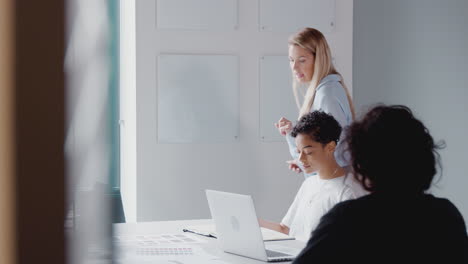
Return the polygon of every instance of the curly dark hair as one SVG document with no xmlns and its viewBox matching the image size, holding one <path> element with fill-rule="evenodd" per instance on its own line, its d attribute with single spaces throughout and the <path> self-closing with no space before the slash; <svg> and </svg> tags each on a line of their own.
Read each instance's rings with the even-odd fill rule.
<svg viewBox="0 0 468 264">
<path fill-rule="evenodd" d="M 295 137 L 299 134 L 304 134 L 308 135 L 315 141 L 325 145 L 333 141 L 337 143 L 340 137 L 342 129 L 340 125 L 334 117 L 322 111 L 314 111 L 304 115 L 293 128 L 291 134 L 292 137 Z"/>
<path fill-rule="evenodd" d="M 436 145 L 428 130 L 421 121 L 415 118 L 412 112 L 408 107 L 401 105 L 388 106 L 384 105 L 376 105 L 362 119 L 351 124 L 346 131 L 345 139 L 351 158 L 351 162 L 355 176 L 362 184 L 365 189 L 372 192 L 390 191 L 394 193 L 421 193 L 429 189 L 432 181 L 437 171 L 436 166 L 440 158 L 437 149 L 443 148 L 444 141 Z"/>
</svg>

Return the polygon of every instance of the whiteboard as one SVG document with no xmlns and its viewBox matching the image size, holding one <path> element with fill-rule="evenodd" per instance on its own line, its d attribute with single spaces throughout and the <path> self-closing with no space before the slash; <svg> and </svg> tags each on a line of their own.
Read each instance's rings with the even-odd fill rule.
<svg viewBox="0 0 468 264">
<path fill-rule="evenodd" d="M 335 24 L 335 0 L 260 0 L 259 17 L 259 23 L 260 31 L 289 32 L 296 32 L 305 27 L 310 27 L 318 29 L 323 33 L 328 33 L 333 31 Z M 295 19 L 290 19 L 292 15 Z"/>
<path fill-rule="evenodd" d="M 239 126 L 239 61 L 238 56 L 230 55 L 201 55 L 163 54 L 158 57 L 158 99 L 157 115 L 158 119 L 158 143 L 199 143 L 222 142 L 232 142 L 238 140 Z"/>
<path fill-rule="evenodd" d="M 281 136 L 274 125 L 281 117 L 285 117 L 294 123 L 298 116 L 299 111 L 296 105 L 292 89 L 292 74 L 289 65 L 288 56 L 284 55 L 284 56 L 275 55 L 273 56 L 266 56 L 260 57 L 260 115 L 260 141 L 285 141 L 284 136 Z"/>
<path fill-rule="evenodd" d="M 195 30 L 232 30 L 237 28 L 238 20 L 238 5 L 237 0 L 157 0 L 156 11 L 156 27 L 159 29 L 172 29 Z"/>
</svg>

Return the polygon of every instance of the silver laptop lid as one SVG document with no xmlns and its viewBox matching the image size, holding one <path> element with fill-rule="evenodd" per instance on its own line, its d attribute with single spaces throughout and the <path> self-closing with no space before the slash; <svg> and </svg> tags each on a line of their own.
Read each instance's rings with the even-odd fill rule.
<svg viewBox="0 0 468 264">
<path fill-rule="evenodd" d="M 213 220 L 214 219 L 216 230 L 221 248 L 226 252 L 261 260 L 266 261 L 277 261 L 292 260 L 295 256 L 278 252 L 269 252 L 278 256 L 272 257 L 267 256 L 261 231 L 256 214 L 253 201 L 252 196 L 211 190 L 206 190 L 207 199 Z"/>
<path fill-rule="evenodd" d="M 263 239 L 258 222 L 251 196 L 210 190 L 206 190 L 206 194 L 211 214 L 216 226 L 216 230 L 221 248 L 226 252 L 261 260 L 267 261 L 267 257 Z"/>
</svg>

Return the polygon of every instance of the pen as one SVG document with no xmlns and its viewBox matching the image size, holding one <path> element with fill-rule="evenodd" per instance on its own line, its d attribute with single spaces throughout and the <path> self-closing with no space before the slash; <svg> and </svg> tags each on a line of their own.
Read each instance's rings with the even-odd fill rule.
<svg viewBox="0 0 468 264">
<path fill-rule="evenodd" d="M 217 237 L 211 234 L 204 234 L 192 231 L 193 230 L 183 229 L 183 232 L 188 232 L 204 236 L 209 237 L 211 237 L 217 239 Z"/>
</svg>

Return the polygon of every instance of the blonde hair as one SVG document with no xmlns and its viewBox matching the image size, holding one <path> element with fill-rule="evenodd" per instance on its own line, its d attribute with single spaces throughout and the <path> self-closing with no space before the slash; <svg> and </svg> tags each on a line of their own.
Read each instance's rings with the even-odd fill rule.
<svg viewBox="0 0 468 264">
<path fill-rule="evenodd" d="M 355 120 L 355 115 L 354 106 L 349 92 L 341 74 L 337 72 L 332 62 L 331 52 L 328 44 L 325 38 L 321 32 L 312 28 L 305 28 L 289 38 L 288 45 L 296 45 L 309 51 L 313 54 L 315 59 L 314 64 L 314 70 L 312 78 L 304 97 L 304 103 L 300 104 L 298 84 L 293 75 L 293 91 L 297 105 L 299 109 L 299 118 L 308 113 L 312 107 L 315 97 L 317 87 L 322 79 L 331 74 L 338 74 L 341 78 L 340 83 L 344 88 L 348 101 L 352 115 L 352 119 Z"/>
</svg>

